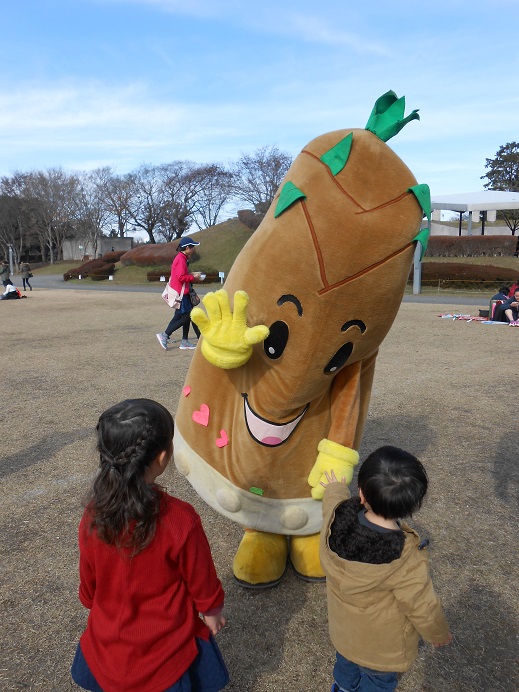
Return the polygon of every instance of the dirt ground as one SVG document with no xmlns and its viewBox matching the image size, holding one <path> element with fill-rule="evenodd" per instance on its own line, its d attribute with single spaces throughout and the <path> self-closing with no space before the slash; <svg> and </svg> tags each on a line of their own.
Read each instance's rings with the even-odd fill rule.
<svg viewBox="0 0 519 692">
<path fill-rule="evenodd" d="M 174 411 L 192 353 L 174 348 L 165 353 L 159 346 L 154 334 L 165 327 L 169 314 L 157 294 L 67 290 L 34 290 L 27 300 L 0 303 L 2 402 L 0 409 L 2 436 L 0 527 L 1 554 L 0 589 L 0 690 L 75 690 L 68 673 L 76 645 L 86 621 L 86 612 L 77 599 L 77 526 L 81 513 L 81 499 L 96 467 L 93 431 L 100 412 L 126 397 L 153 397 Z M 434 581 L 443 599 L 455 642 L 441 651 L 422 645 L 418 660 L 400 682 L 402 692 L 424 690 L 433 692 L 512 691 L 519 689 L 517 666 L 518 576 L 517 512 L 519 495 L 517 398 L 519 367 L 519 329 L 440 319 L 438 312 L 474 312 L 474 308 L 404 303 L 380 354 L 361 456 L 386 442 L 407 448 L 424 461 L 430 476 L 430 492 L 413 525 L 430 540 Z M 328 636 L 324 585 L 301 583 L 290 570 L 277 588 L 257 593 L 244 590 L 232 581 L 232 558 L 241 536 L 241 529 L 206 506 L 171 466 L 163 480 L 172 492 L 193 504 L 202 517 L 226 593 L 227 626 L 218 639 L 233 680 L 227 689 L 236 692 L 324 692 L 330 690 L 333 652 Z"/>
</svg>

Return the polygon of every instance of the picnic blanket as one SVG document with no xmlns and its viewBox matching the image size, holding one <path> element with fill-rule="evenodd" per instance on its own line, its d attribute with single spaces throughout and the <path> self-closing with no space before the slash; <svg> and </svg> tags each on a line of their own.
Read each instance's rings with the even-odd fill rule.
<svg viewBox="0 0 519 692">
<path fill-rule="evenodd" d="M 445 319 L 460 320 L 469 322 L 473 321 L 478 322 L 488 322 L 488 318 L 484 317 L 475 316 L 468 314 L 446 313 L 444 314 L 439 314 L 438 316 Z"/>
<path fill-rule="evenodd" d="M 497 325 L 512 326 L 519 327 L 519 324 L 512 324 L 500 321 L 496 321 L 490 320 L 486 317 L 475 316 L 468 314 L 445 313 L 443 314 L 439 314 L 438 317 L 446 319 L 452 319 L 453 321 L 457 320 L 469 322 L 479 322 L 486 325 Z"/>
</svg>

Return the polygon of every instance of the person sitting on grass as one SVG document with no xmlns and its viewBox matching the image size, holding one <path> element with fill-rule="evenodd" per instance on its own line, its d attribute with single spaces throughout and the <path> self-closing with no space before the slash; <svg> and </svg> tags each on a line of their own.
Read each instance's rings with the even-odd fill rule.
<svg viewBox="0 0 519 692">
<path fill-rule="evenodd" d="M 504 301 L 508 300 L 510 287 L 506 285 L 502 284 L 504 285 L 501 285 L 497 293 L 493 296 L 492 296 L 491 300 L 499 300 Z"/>
<path fill-rule="evenodd" d="M 371 453 L 360 468 L 358 476 L 359 498 L 351 498 L 344 478 L 340 483 L 333 472 L 327 473 L 323 501 L 323 525 L 321 533 L 320 558 L 326 578 L 330 638 L 336 650 L 333 692 L 387 690 L 397 689 L 398 673 L 408 670 L 417 655 L 419 636 L 438 647 L 449 644 L 452 639 L 440 600 L 433 589 L 425 540 L 422 544 L 417 533 L 400 520 L 419 509 L 427 490 L 428 480 L 424 467 L 412 454 L 393 446 L 384 446 Z"/>
<path fill-rule="evenodd" d="M 508 320 L 510 326 L 519 326 L 519 288 L 517 288 L 513 297 L 508 299 L 507 301 L 503 303 L 502 308 L 505 315 Z"/>
<path fill-rule="evenodd" d="M 514 284 L 513 283 L 509 290 L 508 295 L 509 298 L 513 298 L 515 294 L 516 291 L 519 290 L 519 277 Z"/>
<path fill-rule="evenodd" d="M 504 314 L 503 309 L 503 303 L 507 301 L 509 296 L 509 286 L 503 284 L 499 289 L 498 293 L 495 294 L 491 299 L 491 304 L 489 316 L 492 321 L 499 322 L 506 322 L 507 320 Z M 500 301 L 494 304 L 493 301 Z"/>
<path fill-rule="evenodd" d="M 7 284 L 4 293 L 0 296 L 0 300 L 20 299 L 22 297 L 18 289 L 11 283 Z M 27 296 L 22 296 L 25 297 Z"/>
</svg>

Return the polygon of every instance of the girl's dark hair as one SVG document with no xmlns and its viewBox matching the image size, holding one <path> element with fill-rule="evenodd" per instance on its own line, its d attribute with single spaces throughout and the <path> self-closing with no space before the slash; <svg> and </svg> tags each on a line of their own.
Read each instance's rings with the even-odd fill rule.
<svg viewBox="0 0 519 692">
<path fill-rule="evenodd" d="M 369 455 L 360 468 L 358 476 L 358 485 L 371 508 L 374 513 L 388 519 L 396 519 L 410 516 L 420 508 L 424 497 L 427 491 L 428 481 L 426 472 L 420 461 L 413 455 L 401 449 L 391 446 L 383 446 Z"/>
<path fill-rule="evenodd" d="M 96 427 L 100 460 L 99 470 L 86 504 L 91 516 L 91 528 L 96 530 L 100 539 L 109 544 L 122 548 L 129 548 L 134 555 L 144 549 L 154 537 L 160 508 L 160 492 L 157 486 L 147 484 L 144 473 L 160 452 L 171 449 L 174 426 L 172 417 L 168 410 L 159 403 L 149 399 L 129 399 L 113 406 L 102 414 Z"/>
</svg>

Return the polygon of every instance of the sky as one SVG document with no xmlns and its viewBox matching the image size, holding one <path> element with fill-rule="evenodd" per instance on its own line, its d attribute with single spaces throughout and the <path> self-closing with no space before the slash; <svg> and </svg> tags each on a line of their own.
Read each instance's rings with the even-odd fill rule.
<svg viewBox="0 0 519 692">
<path fill-rule="evenodd" d="M 108 165 L 121 175 L 142 165 L 182 161 L 228 164 L 264 146 L 274 146 L 294 156 L 312 139 L 328 131 L 365 126 L 376 99 L 389 89 L 406 98 L 406 114 L 418 107 L 421 120 L 410 122 L 389 144 L 411 169 L 419 183 L 429 183 L 433 195 L 483 190 L 486 159 L 494 157 L 501 144 L 519 140 L 519 59 L 515 44 L 515 28 L 519 23 L 518 0 L 442 0 L 414 3 L 404 0 L 356 2 L 346 0 L 2 0 L 0 12 L 0 175 L 60 167 L 68 171 L 87 171 Z"/>
</svg>

